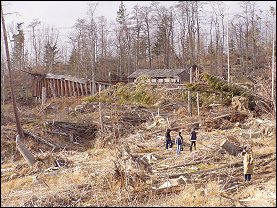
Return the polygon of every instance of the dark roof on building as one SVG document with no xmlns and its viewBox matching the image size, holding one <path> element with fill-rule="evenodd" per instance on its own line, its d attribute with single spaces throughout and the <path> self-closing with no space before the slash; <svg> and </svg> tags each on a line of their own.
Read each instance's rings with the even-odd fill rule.
<svg viewBox="0 0 277 208">
<path fill-rule="evenodd" d="M 130 75 L 129 76 L 128 78 L 137 78 L 143 75 L 145 75 L 153 78 L 154 77 L 159 78 L 172 77 L 177 76 L 186 70 L 187 69 L 138 69 Z"/>
</svg>

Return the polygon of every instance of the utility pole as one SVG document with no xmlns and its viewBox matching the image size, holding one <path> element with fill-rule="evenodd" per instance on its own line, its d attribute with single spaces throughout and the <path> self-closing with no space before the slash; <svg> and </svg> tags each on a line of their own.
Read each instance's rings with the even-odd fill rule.
<svg viewBox="0 0 277 208">
<path fill-rule="evenodd" d="M 98 88 L 99 96 L 99 120 L 100 126 L 102 133 L 104 131 L 103 120 L 102 113 L 101 98 L 101 85 L 100 83 Z"/>
<path fill-rule="evenodd" d="M 228 85 L 230 82 L 230 71 L 229 56 L 229 8 L 228 6 L 227 15 L 227 42 L 226 40 L 227 44 L 227 62 L 228 72 L 228 76 L 227 81 L 228 79 Z"/>
<path fill-rule="evenodd" d="M 188 111 L 189 117 L 192 117 L 192 108 L 191 97 L 191 93 L 189 89 L 188 91 Z M 194 66 L 191 66 L 190 69 L 189 74 L 190 72 L 190 83 L 192 83 L 192 67 Z"/>
<path fill-rule="evenodd" d="M 11 64 L 9 50 L 8 45 L 7 32 L 6 30 L 4 16 L 2 6 L 2 0 L 1 3 L 1 16 L 3 32 L 5 47 L 6 54 L 7 60 L 8 71 L 9 77 L 9 81 L 11 93 L 11 97 L 14 110 L 15 117 L 17 130 L 19 135 L 22 140 L 24 137 L 23 131 L 21 126 L 18 114 L 18 111 L 15 98 L 14 91 L 14 87 L 11 72 Z"/>
<path fill-rule="evenodd" d="M 271 96 L 274 109 L 273 108 L 274 114 L 275 117 L 276 115 L 276 107 L 275 86 L 275 75 L 276 67 L 274 61 L 274 51 L 275 39 L 276 31 L 275 33 L 276 27 L 276 18 L 275 20 L 276 12 L 276 7 L 270 7 L 270 10 L 272 14 L 273 18 L 273 22 L 272 37 L 272 66 L 271 70 L 272 76 L 272 84 Z"/>
</svg>

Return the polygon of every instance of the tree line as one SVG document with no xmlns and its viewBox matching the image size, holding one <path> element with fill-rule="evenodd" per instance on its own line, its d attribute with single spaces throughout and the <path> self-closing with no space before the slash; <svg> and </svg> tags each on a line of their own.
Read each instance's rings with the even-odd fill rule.
<svg viewBox="0 0 277 208">
<path fill-rule="evenodd" d="M 131 10 L 127 10 L 122 0 L 118 8 L 116 20 L 108 21 L 106 17 L 94 15 L 99 4 L 88 3 L 86 17 L 77 19 L 71 28 L 69 28 L 66 36 L 60 36 L 60 29 L 46 26 L 38 19 L 34 19 L 30 24 L 20 23 L 9 27 L 10 35 L 12 70 L 29 69 L 44 69 L 48 72 L 59 72 L 85 78 L 103 80 L 124 80 L 137 69 L 188 68 L 193 65 L 197 65 L 212 74 L 227 79 L 227 54 L 229 59 L 231 78 L 254 77 L 260 74 L 271 76 L 270 73 L 272 57 L 272 49 L 274 44 L 274 57 L 276 56 L 275 25 L 275 19 L 276 7 L 271 7 L 264 11 L 259 9 L 255 1 L 243 1 L 239 2 L 241 10 L 232 13 L 224 2 L 190 1 L 176 1 L 175 6 L 165 7 L 159 2 L 153 1 L 150 6 L 135 5 Z M 3 50 L 1 43 L 1 54 L 3 70 L 5 70 Z"/>
</svg>

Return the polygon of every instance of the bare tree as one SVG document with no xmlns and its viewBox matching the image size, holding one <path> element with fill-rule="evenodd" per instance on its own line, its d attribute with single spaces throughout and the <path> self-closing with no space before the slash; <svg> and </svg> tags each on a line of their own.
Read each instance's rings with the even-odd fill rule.
<svg viewBox="0 0 277 208">
<path fill-rule="evenodd" d="M 4 46 L 3 48 L 4 44 L 3 33 L 1 33 L 1 97 L 2 105 L 4 108 L 5 100 L 5 84 L 6 68 L 7 68 L 5 63 L 6 58 L 4 52 L 5 54 Z M 2 109 L 1 110 L 2 112 Z"/>
<path fill-rule="evenodd" d="M 152 46 L 150 34 L 151 20 L 151 16 L 152 8 L 150 5 L 149 7 L 145 6 L 141 8 L 141 13 L 140 13 L 142 17 L 144 25 L 145 25 L 145 32 L 147 39 L 147 45 L 149 68 L 150 70 L 152 67 L 152 55 L 151 48 Z"/>
<path fill-rule="evenodd" d="M 99 33 L 100 42 L 99 40 L 100 45 L 99 47 L 101 52 L 100 53 L 100 58 L 98 58 L 98 61 L 101 68 L 101 72 L 102 78 L 108 79 L 108 75 L 107 68 L 108 70 L 107 63 L 107 55 L 108 33 L 107 24 L 107 20 L 104 16 L 100 16 L 98 20 Z"/>
<path fill-rule="evenodd" d="M 96 92 L 95 85 L 95 76 L 96 66 L 97 48 L 97 27 L 95 20 L 94 14 L 98 4 L 89 4 L 89 12 L 88 10 L 90 20 L 89 27 L 89 37 L 91 45 L 91 75 L 92 85 L 92 89 L 91 93 L 93 94 Z"/>
<path fill-rule="evenodd" d="M 140 42 L 142 27 L 142 18 L 140 18 L 140 14 L 139 13 L 141 12 L 141 8 L 138 5 L 134 6 L 133 11 L 134 15 L 130 18 L 133 19 L 135 23 L 134 24 L 134 31 L 136 35 L 135 46 L 134 45 L 135 49 L 135 69 L 138 69 L 139 67 L 139 60 L 140 46 Z"/>
<path fill-rule="evenodd" d="M 157 37 L 153 47 L 153 52 L 157 57 L 158 59 L 160 55 L 161 55 L 163 59 L 163 68 L 170 68 L 171 64 L 171 60 L 170 58 L 172 54 L 172 48 L 175 46 L 172 46 L 172 38 L 174 27 L 174 25 L 173 20 L 174 22 L 172 11 L 173 8 L 168 9 L 164 6 L 160 6 L 157 2 L 153 2 L 152 5 L 154 9 L 155 13 L 154 19 L 156 23 L 157 27 L 156 36 Z"/>
<path fill-rule="evenodd" d="M 32 43 L 35 53 L 35 61 L 37 67 L 38 64 L 38 53 L 37 44 L 35 32 L 35 28 L 42 23 L 37 19 L 34 19 L 33 22 L 32 22 L 27 26 L 31 28 L 32 28 Z"/>
<path fill-rule="evenodd" d="M 7 33 L 6 29 L 5 22 L 2 5 L 2 1 L 1 4 L 1 20 L 3 32 L 5 47 L 6 51 L 7 63 L 9 75 L 9 81 L 10 85 L 12 102 L 15 116 L 16 123 L 18 134 L 23 140 L 24 136 L 20 121 L 19 117 L 18 112 L 17 106 L 14 93 L 14 88 L 11 70 L 11 63 L 9 50 L 8 45 Z"/>
<path fill-rule="evenodd" d="M 130 59 L 129 52 L 129 46 L 128 41 L 130 38 L 130 34 L 128 30 L 127 15 L 126 9 L 123 3 L 123 1 L 121 1 L 117 15 L 118 30 L 118 34 L 119 50 L 119 77 L 121 81 L 123 79 L 123 75 L 128 75 L 129 71 L 129 57 Z M 124 57 L 128 57 L 128 59 L 126 62 L 126 58 Z M 126 72 L 123 74 L 124 70 Z"/>
</svg>

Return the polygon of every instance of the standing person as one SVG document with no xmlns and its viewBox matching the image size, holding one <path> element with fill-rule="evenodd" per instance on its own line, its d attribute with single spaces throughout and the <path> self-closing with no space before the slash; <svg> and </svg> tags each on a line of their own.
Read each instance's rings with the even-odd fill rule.
<svg viewBox="0 0 277 208">
<path fill-rule="evenodd" d="M 190 148 L 190 152 L 192 152 L 192 147 L 194 144 L 195 151 L 196 149 L 196 140 L 197 138 L 196 133 L 194 129 L 195 128 L 192 128 L 190 134 L 190 143 L 191 141 Z"/>
<path fill-rule="evenodd" d="M 178 135 L 175 140 L 176 147 L 177 149 L 176 150 L 176 154 L 179 155 L 183 144 L 183 139 L 181 133 L 181 131 L 179 131 Z"/>
<path fill-rule="evenodd" d="M 184 143 L 183 138 L 181 134 L 181 130 L 179 133 L 179 135 L 181 139 L 181 151 L 183 151 L 183 149 Z"/>
<path fill-rule="evenodd" d="M 166 151 L 168 148 L 172 148 L 173 144 L 172 146 L 172 142 L 170 134 L 171 130 L 170 129 L 166 129 L 165 140 L 166 138 Z"/>
<path fill-rule="evenodd" d="M 244 167 L 244 181 L 246 182 L 251 180 L 251 176 L 253 173 L 253 162 L 254 158 L 253 157 L 253 153 L 251 147 L 249 145 L 245 145 L 243 149 L 242 154 L 244 157 L 243 161 Z"/>
</svg>

